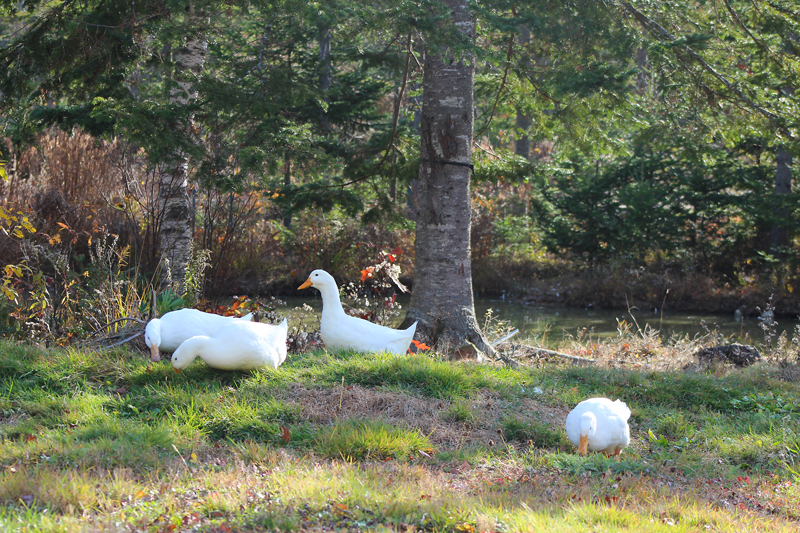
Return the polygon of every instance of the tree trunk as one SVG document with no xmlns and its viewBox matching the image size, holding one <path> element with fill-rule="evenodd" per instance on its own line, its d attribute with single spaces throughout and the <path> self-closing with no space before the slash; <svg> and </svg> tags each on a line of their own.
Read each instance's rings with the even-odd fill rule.
<svg viewBox="0 0 800 533">
<path fill-rule="evenodd" d="M 650 75 L 646 68 L 648 59 L 646 48 L 641 47 L 637 49 L 636 56 L 636 63 L 639 70 L 637 77 L 637 93 L 640 95 L 644 95 L 648 90 Z"/>
<path fill-rule="evenodd" d="M 407 203 L 406 216 L 411 220 L 416 221 L 418 190 L 418 179 L 412 179 L 408 185 L 407 194 Z M 409 97 L 409 103 L 413 111 L 412 131 L 419 134 L 421 127 L 421 115 L 422 99 L 420 95 Z M 411 94 L 415 93 L 419 87 L 418 83 L 414 82 L 409 84 Z M 424 65 L 425 60 L 425 54 L 424 49 L 419 51 Z"/>
<path fill-rule="evenodd" d="M 412 299 L 404 325 L 418 320 L 417 336 L 443 350 L 459 348 L 470 342 L 480 350 L 493 356 L 493 350 L 480 330 L 475 316 L 471 274 L 470 243 L 471 206 L 470 189 L 474 112 L 473 103 L 474 67 L 470 57 L 456 63 L 451 53 L 448 57 L 428 52 L 424 65 L 419 182 L 415 247 L 415 270 Z M 468 0 L 445 0 L 457 29 L 475 39 L 475 22 L 468 10 Z"/>
<path fill-rule="evenodd" d="M 288 188 L 291 184 L 291 160 L 290 155 L 288 149 L 284 151 L 284 185 Z M 292 218 L 290 210 L 287 209 L 284 214 L 283 223 L 284 228 L 290 228 Z"/>
<path fill-rule="evenodd" d="M 328 95 L 326 94 L 330 89 L 332 85 L 332 69 L 330 56 L 331 52 L 331 33 L 329 27 L 324 27 L 320 29 L 319 44 L 319 60 L 321 66 L 319 76 L 319 87 L 325 96 L 326 101 L 328 101 Z M 329 133 L 332 129 L 327 111 L 320 114 L 320 124 L 323 130 Z"/>
<path fill-rule="evenodd" d="M 776 155 L 776 166 L 775 185 L 774 192 L 778 199 L 786 198 L 791 193 L 792 177 L 791 173 L 792 159 L 791 154 L 784 145 L 778 145 Z M 779 224 L 771 227 L 770 242 L 770 247 L 773 253 L 781 255 L 783 249 L 789 246 L 789 232 L 788 228 Z M 785 208 L 779 206 L 776 211 L 776 217 L 780 220 L 786 220 L 788 214 Z"/>
<path fill-rule="evenodd" d="M 173 155 L 172 160 L 161 167 L 159 181 L 159 198 L 162 215 L 159 234 L 159 246 L 162 258 L 161 277 L 161 285 L 172 284 L 182 294 L 186 267 L 190 259 L 191 241 L 192 237 L 191 228 L 191 204 L 188 192 L 188 159 L 185 153 L 179 151 Z M 193 79 L 197 77 L 203 69 L 207 47 L 207 37 L 197 28 L 207 21 L 207 15 L 194 11 L 194 6 L 190 4 L 186 19 L 186 24 L 188 33 L 185 46 L 179 48 L 174 54 L 175 64 L 174 78 L 178 86 L 171 90 L 170 103 L 186 105 L 198 97 L 193 85 Z M 190 116 L 189 123 L 176 126 L 189 132 L 192 127 Z"/>
<path fill-rule="evenodd" d="M 531 123 L 530 117 L 526 115 L 517 107 L 516 114 L 516 119 L 515 126 L 517 130 L 517 138 L 514 143 L 514 148 L 515 154 L 528 159 L 530 155 L 530 141 L 528 135 L 528 131 L 530 127 Z M 523 25 L 520 29 L 520 43 L 523 47 L 529 43 L 530 39 L 530 31 Z M 529 68 L 529 61 L 523 61 L 523 68 Z"/>
</svg>

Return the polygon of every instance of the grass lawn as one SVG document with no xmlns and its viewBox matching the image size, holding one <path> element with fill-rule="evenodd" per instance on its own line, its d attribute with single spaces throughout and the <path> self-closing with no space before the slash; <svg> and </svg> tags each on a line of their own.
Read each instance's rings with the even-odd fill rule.
<svg viewBox="0 0 800 533">
<path fill-rule="evenodd" d="M 648 364 L 573 366 L 548 363 L 516 368 L 441 361 L 434 356 L 313 352 L 292 355 L 278 371 L 226 372 L 209 369 L 200 359 L 179 375 L 165 362 L 148 365 L 145 354 L 131 350 L 86 351 L 37 348 L 0 341 L 0 531 L 506 531 L 796 531 L 800 525 L 800 394 L 794 369 L 764 362 L 742 370 L 723 367 L 690 371 Z M 632 410 L 632 443 L 617 461 L 595 454 L 577 457 L 562 428 L 567 413 L 579 400 L 598 395 L 624 399 Z"/>
</svg>

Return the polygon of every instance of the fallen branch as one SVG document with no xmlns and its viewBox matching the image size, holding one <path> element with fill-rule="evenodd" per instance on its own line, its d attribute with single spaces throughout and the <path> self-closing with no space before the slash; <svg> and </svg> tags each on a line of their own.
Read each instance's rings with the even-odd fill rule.
<svg viewBox="0 0 800 533">
<path fill-rule="evenodd" d="M 583 366 L 595 364 L 596 360 L 562 353 L 551 350 L 525 345 L 520 345 L 529 353 L 515 353 L 511 355 L 522 355 L 528 357 L 534 355 L 552 357 L 557 357 L 572 362 L 573 364 Z"/>
<path fill-rule="evenodd" d="M 140 319 L 128 317 L 122 317 L 111 322 L 105 325 L 93 332 L 90 336 L 90 338 L 98 334 L 103 330 L 116 323 L 127 320 L 128 321 L 133 321 L 142 324 L 146 324 L 146 322 Z"/>
<path fill-rule="evenodd" d="M 130 337 L 123 340 L 107 346 L 103 346 L 99 349 L 105 349 L 121 345 L 130 341 L 144 334 L 144 331 L 140 331 L 140 332 Z"/>
<path fill-rule="evenodd" d="M 506 335 L 494 341 L 490 342 L 490 345 L 494 347 L 501 343 L 506 341 L 514 336 L 520 332 L 517 328 Z"/>
</svg>

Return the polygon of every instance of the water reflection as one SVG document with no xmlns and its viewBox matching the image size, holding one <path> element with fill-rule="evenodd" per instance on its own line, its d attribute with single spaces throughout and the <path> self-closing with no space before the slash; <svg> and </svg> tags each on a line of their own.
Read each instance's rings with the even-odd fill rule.
<svg viewBox="0 0 800 533">
<path fill-rule="evenodd" d="M 492 309 L 493 316 L 509 322 L 521 332 L 541 337 L 549 335 L 544 344 L 556 344 L 566 336 L 577 336 L 583 328 L 590 330 L 593 337 L 602 339 L 618 335 L 618 329 L 623 320 L 634 332 L 648 328 L 660 331 L 664 340 L 673 335 L 693 337 L 716 331 L 741 343 L 764 343 L 764 332 L 758 319 L 745 317 L 737 321 L 733 314 L 729 315 L 686 313 L 679 314 L 657 310 L 644 311 L 639 309 L 632 309 L 631 314 L 623 310 L 601 310 L 574 308 L 540 307 L 498 300 L 476 299 L 476 314 L 484 317 L 488 309 Z M 797 319 L 778 319 L 776 328 L 777 336 L 785 330 L 790 341 L 794 328 L 799 324 Z"/>
<path fill-rule="evenodd" d="M 732 315 L 685 313 L 678 314 L 667 311 L 633 309 L 631 314 L 623 310 L 612 310 L 533 306 L 501 299 L 475 298 L 477 320 L 482 324 L 487 320 L 487 311 L 491 309 L 491 319 L 503 321 L 520 330 L 519 338 L 532 337 L 544 346 L 556 347 L 565 337 L 578 337 L 585 328 L 584 341 L 590 336 L 599 340 L 619 335 L 618 328 L 621 323 L 629 324 L 632 332 L 648 327 L 661 332 L 662 338 L 666 339 L 673 335 L 694 337 L 716 331 L 741 343 L 760 344 L 764 342 L 765 337 L 758 318 L 746 317 L 738 320 Z M 294 309 L 306 303 L 314 310 L 302 319 L 310 328 L 318 328 L 322 301 L 317 293 L 306 298 L 282 299 L 286 304 L 277 310 L 290 317 L 290 326 L 296 325 L 300 313 Z M 776 329 L 777 335 L 785 331 L 790 341 L 798 323 L 798 319 L 778 318 Z M 409 301 L 407 296 L 398 298 L 405 311 Z M 394 327 L 402 320 L 399 316 L 396 324 L 389 324 Z"/>
</svg>

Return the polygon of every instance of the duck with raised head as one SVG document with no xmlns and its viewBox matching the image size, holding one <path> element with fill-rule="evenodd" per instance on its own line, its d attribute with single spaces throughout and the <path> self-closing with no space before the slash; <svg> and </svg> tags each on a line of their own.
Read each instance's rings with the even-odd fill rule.
<svg viewBox="0 0 800 533">
<path fill-rule="evenodd" d="M 199 356 L 210 367 L 223 370 L 251 370 L 264 367 L 276 368 L 285 361 L 287 353 L 288 322 L 285 318 L 282 323 L 277 325 L 239 320 L 231 322 L 221 327 L 212 336 L 200 335 L 191 337 L 182 343 L 174 352 L 171 359 L 172 366 L 178 372 L 186 368 Z"/>
<path fill-rule="evenodd" d="M 323 305 L 320 323 L 320 335 L 326 346 L 331 349 L 349 349 L 362 352 L 375 351 L 385 351 L 397 354 L 405 354 L 408 350 L 415 333 L 417 321 L 405 330 L 398 330 L 379 325 L 360 318 L 347 315 L 342 306 L 337 285 L 333 277 L 324 270 L 313 270 L 307 279 L 298 289 L 313 287 L 319 290 L 322 297 Z"/>
<path fill-rule="evenodd" d="M 251 321 L 253 317 L 252 312 L 241 318 L 229 317 L 208 313 L 194 309 L 181 309 L 166 313 L 161 317 L 150 320 L 145 327 L 145 342 L 151 351 L 151 361 L 160 361 L 160 351 L 173 352 L 186 340 L 197 335 L 211 336 L 223 326 L 234 321 Z"/>
<path fill-rule="evenodd" d="M 565 425 L 568 438 L 578 449 L 579 455 L 586 455 L 587 451 L 598 451 L 607 456 L 619 456 L 620 452 L 630 443 L 630 431 L 628 422 L 631 412 L 627 405 L 619 399 L 612 402 L 609 398 L 590 398 L 581 402 L 568 414 Z"/>
</svg>

